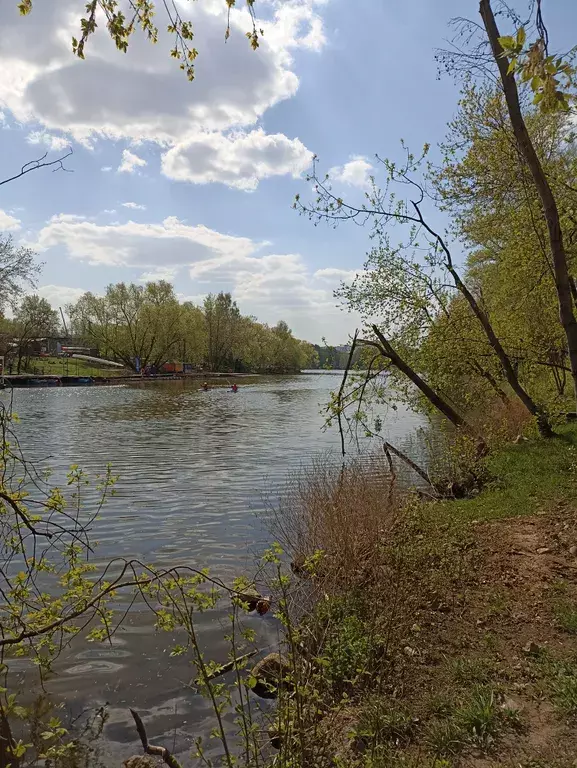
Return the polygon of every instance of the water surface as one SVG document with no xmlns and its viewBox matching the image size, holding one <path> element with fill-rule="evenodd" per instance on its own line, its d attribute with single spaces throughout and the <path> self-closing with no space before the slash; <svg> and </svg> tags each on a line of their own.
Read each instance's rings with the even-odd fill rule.
<svg viewBox="0 0 577 768">
<path fill-rule="evenodd" d="M 16 430 L 27 458 L 53 468 L 52 482 L 60 483 L 73 462 L 90 473 L 102 472 L 108 462 L 119 477 L 116 495 L 107 503 L 93 529 L 100 560 L 121 556 L 166 565 L 182 563 L 199 568 L 207 567 L 224 580 L 253 571 L 256 557 L 271 539 L 262 515 L 264 494 L 280 488 L 288 472 L 310 462 L 314 456 L 330 450 L 337 458 L 341 440 L 335 428 L 324 431 L 322 408 L 340 381 L 335 375 L 322 374 L 242 380 L 237 394 L 218 386 L 205 393 L 195 384 L 179 381 L 110 387 L 27 389 L 14 390 L 14 408 L 21 420 Z M 112 646 L 77 643 L 58 663 L 58 676 L 48 685 L 52 693 L 64 700 L 72 716 L 86 706 L 109 704 L 110 720 L 106 730 L 108 756 L 105 762 L 116 765 L 132 752 L 128 742 L 136 744 L 134 729 L 126 711 L 130 705 L 151 716 L 151 738 L 174 740 L 178 754 L 186 753 L 195 737 L 213 726 L 208 707 L 187 685 L 193 673 L 185 658 L 169 658 L 167 637 L 154 632 L 149 615 L 133 609 L 123 630 L 116 635 Z M 384 435 L 400 446 L 420 423 L 416 416 L 401 409 L 386 416 Z M 225 613 L 216 611 L 202 620 L 203 642 L 217 659 L 224 658 L 226 647 L 222 640 Z M 272 617 L 250 619 L 266 642 L 274 644 L 277 630 Z"/>
</svg>

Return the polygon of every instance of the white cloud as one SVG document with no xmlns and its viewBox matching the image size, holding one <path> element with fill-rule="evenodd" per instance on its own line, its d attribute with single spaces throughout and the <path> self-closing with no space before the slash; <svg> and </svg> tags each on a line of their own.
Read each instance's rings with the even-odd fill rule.
<svg viewBox="0 0 577 768">
<path fill-rule="evenodd" d="M 101 168 L 102 173 L 103 172 L 108 172 L 112 171 L 112 167 L 110 166 L 105 166 Z"/>
<path fill-rule="evenodd" d="M 317 341 L 324 336 L 334 343 L 341 343 L 360 322 L 360 318 L 346 313 L 337 306 L 333 292 L 340 282 L 317 281 L 302 257 L 296 254 L 265 256 L 261 258 L 245 259 L 243 265 L 239 264 L 232 290 L 242 309 L 255 315 L 262 321 L 274 323 L 281 319 L 286 321 L 298 337 Z M 209 276 L 205 270 L 204 277 Z"/>
<path fill-rule="evenodd" d="M 196 294 L 192 295 L 179 292 L 175 293 L 180 302 L 189 302 L 196 306 L 202 306 L 208 294 L 204 293 Z"/>
<path fill-rule="evenodd" d="M 0 210 L 0 231 L 11 231 L 20 229 L 21 224 L 20 220 L 1 209 Z"/>
<path fill-rule="evenodd" d="M 101 212 L 104 214 L 111 215 L 113 215 L 117 213 L 116 209 L 105 209 Z"/>
<path fill-rule="evenodd" d="M 70 146 L 70 140 L 65 137 L 53 135 L 45 131 L 32 131 L 26 138 L 27 142 L 34 145 L 42 144 L 50 151 L 62 151 Z"/>
<path fill-rule="evenodd" d="M 167 267 L 158 267 L 142 274 L 138 280 L 138 282 L 144 283 L 162 281 L 173 282 L 178 272 L 178 268 L 166 266 Z"/>
<path fill-rule="evenodd" d="M 120 172 L 133 173 L 137 167 L 143 167 L 147 165 L 147 161 L 127 149 L 124 149 L 122 155 L 122 159 L 117 171 Z"/>
<path fill-rule="evenodd" d="M 38 287 L 34 292 L 47 300 L 53 308 L 57 309 L 61 307 L 64 310 L 67 304 L 76 302 L 86 291 L 87 289 L 69 287 L 50 284 Z"/>
<path fill-rule="evenodd" d="M 289 139 L 283 134 L 266 134 L 261 128 L 245 134 L 234 134 L 227 136 L 217 132 L 199 134 L 172 148 L 162 156 L 162 172 L 172 179 L 200 184 L 218 182 L 244 190 L 254 190 L 262 179 L 277 175 L 289 174 L 296 178 L 310 166 L 313 155 L 299 139 Z"/>
<path fill-rule="evenodd" d="M 316 51 L 320 51 L 326 42 L 321 18 L 315 11 L 315 6 L 325 5 L 328 0 L 298 0 L 298 2 L 280 2 L 276 4 L 276 10 L 273 23 L 264 25 L 265 36 L 272 48 L 304 48 Z"/>
<path fill-rule="evenodd" d="M 336 268 L 323 268 L 315 271 L 314 276 L 315 279 L 339 285 L 341 282 L 350 283 L 353 281 L 362 270 L 347 270 Z"/>
<path fill-rule="evenodd" d="M 194 23 L 195 37 L 203 45 L 196 63 L 196 79 L 191 84 L 168 54 L 173 43 L 159 15 L 159 44 L 151 45 L 142 34 L 132 36 L 127 55 L 120 55 L 105 30 L 105 18 L 97 18 L 99 27 L 88 43 L 86 61 L 80 61 L 70 53 L 70 37 L 77 33 L 82 7 L 76 0 L 55 0 L 35 4 L 32 13 L 24 19 L 17 13 L 16 4 L 0 3 L 0 66 L 4 75 L 0 82 L 0 105 L 10 111 L 16 120 L 24 124 L 33 121 L 50 131 L 60 130 L 91 148 L 96 138 L 155 142 L 165 149 L 176 148 L 165 160 L 165 167 L 177 177 L 196 182 L 218 180 L 245 189 L 255 187 L 259 179 L 272 174 L 269 156 L 281 154 L 286 170 L 277 173 L 298 173 L 307 151 L 298 140 L 276 135 L 264 140 L 262 131 L 257 132 L 259 147 L 251 146 L 255 136 L 244 145 L 238 165 L 231 159 L 231 145 L 239 141 L 231 135 L 208 138 L 212 134 L 251 129 L 269 108 L 295 95 L 300 81 L 293 70 L 293 52 L 297 49 L 321 50 L 325 42 L 319 0 L 262 0 L 264 34 L 257 51 L 251 50 L 244 33 L 252 26 L 246 9 L 238 3 L 230 14 L 231 36 L 225 45 L 223 39 L 227 21 L 226 4 L 220 0 L 186 3 L 186 13 Z M 210 145 L 211 162 L 204 163 L 202 173 L 191 172 L 190 154 L 200 150 L 198 135 Z M 24 35 L 36 41 L 33 52 L 20 44 Z M 133 171 L 137 165 L 123 160 L 118 170 Z"/>
<path fill-rule="evenodd" d="M 181 292 L 180 280 L 185 268 L 193 282 L 193 290 L 187 289 L 186 295 L 202 296 L 212 291 L 231 290 L 243 312 L 256 315 L 262 322 L 275 323 L 280 319 L 286 320 L 299 337 L 319 340 L 324 334 L 332 343 L 341 343 L 361 321 L 337 308 L 333 294 L 347 270 L 312 270 L 300 254 L 263 254 L 265 245 L 248 238 L 217 232 L 201 225 L 191 226 L 171 216 L 159 224 L 149 223 L 100 224 L 66 215 L 54 216 L 40 232 L 34 245 L 39 251 L 58 246 L 63 247 L 70 258 L 96 265 L 143 268 L 139 282 L 164 279 L 174 282 L 177 291 Z M 114 279 L 108 271 L 107 278 Z"/>
<path fill-rule="evenodd" d="M 51 218 L 51 222 L 70 223 L 76 223 L 85 221 L 87 218 L 86 216 L 77 214 L 68 214 L 63 213 L 55 215 Z"/>
<path fill-rule="evenodd" d="M 129 222 L 122 224 L 101 225 L 72 216 L 62 214 L 52 218 L 39 233 L 35 247 L 42 250 L 58 245 L 64 246 L 71 257 L 97 265 L 154 267 L 161 266 L 175 266 L 188 264 L 215 256 L 247 255 L 254 252 L 259 246 L 250 239 L 220 233 L 201 225 L 190 226 L 173 217 L 168 217 L 160 224 Z"/>
<path fill-rule="evenodd" d="M 373 167 L 366 157 L 360 156 L 353 156 L 349 161 L 342 166 L 333 167 L 329 172 L 330 179 L 334 182 L 340 182 L 363 189 L 369 188 L 370 182 L 370 177 L 373 171 Z"/>
<path fill-rule="evenodd" d="M 1 3 L 0 24 L 3 31 L 0 49 L 4 75 L 0 89 L 0 98 L 18 119 L 25 122 L 33 115 L 49 129 L 60 128 L 81 139 L 91 135 L 159 141 L 179 141 L 192 130 L 224 130 L 230 127 L 255 123 L 269 107 L 294 94 L 298 86 L 298 78 L 290 69 L 291 62 L 290 50 L 300 47 L 318 49 L 323 45 L 322 23 L 311 2 L 288 0 L 275 5 L 272 20 L 262 22 L 265 32 L 258 51 L 251 51 L 244 34 L 249 26 L 246 10 L 239 8 L 231 11 L 231 35 L 225 46 L 223 39 L 227 21 L 227 10 L 224 2 L 187 4 L 186 12 L 194 24 L 196 40 L 202 41 L 202 50 L 196 62 L 196 80 L 191 84 L 168 54 L 173 42 L 159 16 L 159 43 L 153 46 L 141 35 L 133 35 L 127 55 L 120 55 L 106 33 L 103 15 L 97 19 L 100 28 L 90 39 L 85 62 L 78 60 L 70 53 L 70 37 L 78 27 L 82 9 L 75 0 L 53 0 L 49 3 L 37 3 L 29 17 L 21 18 L 13 4 Z M 21 46 L 22 34 L 36 40 L 33 52 Z"/>
<path fill-rule="evenodd" d="M 146 206 L 144 205 L 129 201 L 120 204 L 124 207 L 135 210 L 146 210 Z"/>
</svg>

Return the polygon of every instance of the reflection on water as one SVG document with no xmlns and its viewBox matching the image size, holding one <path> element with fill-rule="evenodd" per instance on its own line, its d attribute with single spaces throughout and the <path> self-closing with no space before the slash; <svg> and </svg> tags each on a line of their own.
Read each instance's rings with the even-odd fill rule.
<svg viewBox="0 0 577 768">
<path fill-rule="evenodd" d="M 340 381 L 334 375 L 314 375 L 252 379 L 242 382 L 236 394 L 221 386 L 204 393 L 194 384 L 179 381 L 99 388 L 15 389 L 14 408 L 21 419 L 17 432 L 27 457 L 53 468 L 52 482 L 61 482 L 72 462 L 89 472 L 101 472 L 109 461 L 119 478 L 116 495 L 107 504 L 93 530 L 101 559 L 117 556 L 136 557 L 159 564 L 185 563 L 199 568 L 207 567 L 224 579 L 253 569 L 254 558 L 267 543 L 267 532 L 259 515 L 263 492 L 279 487 L 289 471 L 309 462 L 315 453 L 339 450 L 340 442 L 336 429 L 324 431 L 321 408 Z M 170 658 L 165 649 L 171 640 L 154 632 L 147 617 L 136 610 L 111 645 L 91 646 L 79 642 L 59 665 L 60 675 L 51 684 L 51 690 L 65 699 L 72 712 L 90 703 L 111 703 L 111 720 L 105 731 L 110 743 L 137 742 L 126 708 L 131 704 L 155 716 L 154 737 L 177 731 L 177 752 L 186 751 L 211 716 L 206 704 L 186 686 L 193 674 L 184 657 Z M 221 623 L 226 617 L 217 610 L 204 620 L 203 641 L 217 660 L 225 660 Z M 400 445 L 419 423 L 417 417 L 400 409 L 386 420 L 385 435 Z M 271 617 L 252 619 L 264 643 L 275 643 L 277 629 Z M 130 748 L 122 746 L 110 763 L 128 755 Z"/>
</svg>

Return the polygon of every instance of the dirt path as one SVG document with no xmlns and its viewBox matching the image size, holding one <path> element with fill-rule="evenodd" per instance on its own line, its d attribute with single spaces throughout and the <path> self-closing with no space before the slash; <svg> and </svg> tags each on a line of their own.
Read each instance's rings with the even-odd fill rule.
<svg viewBox="0 0 577 768">
<path fill-rule="evenodd" d="M 469 658 L 483 659 L 486 667 L 493 670 L 492 680 L 502 693 L 502 705 L 519 713 L 519 729 L 502 739 L 494 756 L 474 754 L 460 758 L 454 765 L 486 766 L 561 767 L 577 765 L 577 731 L 574 720 L 577 706 L 577 513 L 566 504 L 535 516 L 474 525 L 475 554 L 471 561 L 478 572 L 462 613 L 448 624 Z"/>
</svg>

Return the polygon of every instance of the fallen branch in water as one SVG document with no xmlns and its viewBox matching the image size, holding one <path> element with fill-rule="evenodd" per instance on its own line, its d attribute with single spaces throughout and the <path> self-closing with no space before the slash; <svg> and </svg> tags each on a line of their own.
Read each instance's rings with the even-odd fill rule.
<svg viewBox="0 0 577 768">
<path fill-rule="evenodd" d="M 388 463 L 389 467 L 390 477 L 388 495 L 388 504 L 391 508 L 393 499 L 395 486 L 397 477 L 395 470 L 394 463 L 392 459 L 391 452 L 387 441 L 383 441 L 383 447 Z"/>
<path fill-rule="evenodd" d="M 425 481 L 428 485 L 437 490 L 426 472 L 404 453 L 387 441 L 383 439 L 383 448 L 386 455 L 389 450 L 391 452 L 403 461 Z"/>
<path fill-rule="evenodd" d="M 181 764 L 178 761 L 170 752 L 166 747 L 153 745 L 149 743 L 144 725 L 140 717 L 137 712 L 130 708 L 131 713 L 135 722 L 136 728 L 142 743 L 143 748 L 145 753 L 151 755 L 160 756 L 167 765 L 171 768 L 182 768 Z"/>
</svg>

